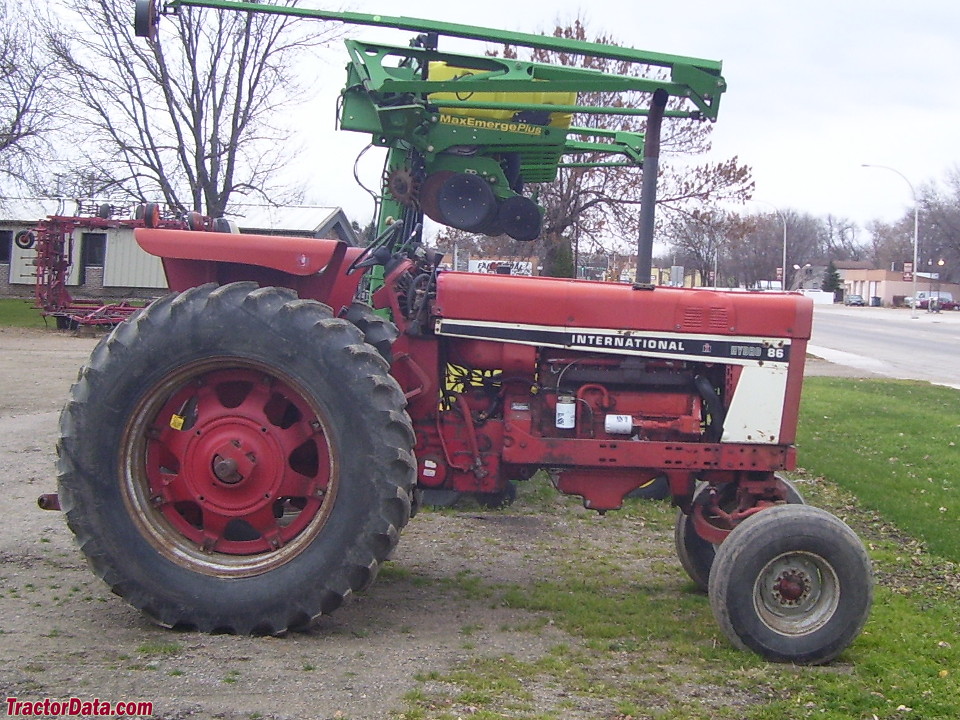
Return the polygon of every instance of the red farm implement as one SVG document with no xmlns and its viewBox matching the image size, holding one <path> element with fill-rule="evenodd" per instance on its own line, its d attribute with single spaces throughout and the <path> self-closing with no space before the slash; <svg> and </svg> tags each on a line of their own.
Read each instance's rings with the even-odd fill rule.
<svg viewBox="0 0 960 720">
<path fill-rule="evenodd" d="M 111 326 L 120 323 L 141 307 L 143 303 L 133 304 L 128 301 L 112 301 L 74 298 L 69 289 L 71 273 L 78 259 L 80 234 L 86 232 L 104 232 L 121 228 L 131 229 L 144 226 L 142 205 L 133 210 L 134 217 L 123 219 L 113 218 L 118 214 L 130 214 L 132 208 L 94 201 L 76 200 L 76 212 L 70 216 L 62 212 L 64 202 L 61 200 L 61 211 L 40 221 L 34 228 L 18 235 L 17 244 L 24 249 L 35 248 L 33 263 L 35 268 L 35 304 L 44 317 L 53 317 L 59 330 L 84 326 Z M 165 219 L 158 222 L 158 227 L 183 228 L 185 224 L 175 219 Z"/>
</svg>

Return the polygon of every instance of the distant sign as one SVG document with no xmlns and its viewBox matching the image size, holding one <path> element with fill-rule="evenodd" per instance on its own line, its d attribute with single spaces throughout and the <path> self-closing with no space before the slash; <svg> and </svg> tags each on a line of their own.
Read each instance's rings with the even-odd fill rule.
<svg viewBox="0 0 960 720">
<path fill-rule="evenodd" d="M 904 262 L 903 267 L 902 281 L 913 281 L 914 268 L 912 262 Z"/>
<path fill-rule="evenodd" d="M 532 275 L 533 271 L 533 265 L 531 261 L 488 260 L 469 260 L 468 272 L 498 274 L 523 275 Z"/>
</svg>

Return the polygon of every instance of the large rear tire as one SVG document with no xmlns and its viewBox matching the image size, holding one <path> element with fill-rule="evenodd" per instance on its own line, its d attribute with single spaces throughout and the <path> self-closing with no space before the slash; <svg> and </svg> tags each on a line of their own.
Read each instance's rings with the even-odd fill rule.
<svg viewBox="0 0 960 720">
<path fill-rule="evenodd" d="M 859 538 L 845 523 L 824 510 L 804 505 L 783 505 L 761 511 L 738 525 L 718 548 L 709 581 L 710 604 L 719 626 L 734 645 L 751 650 L 771 661 L 804 664 L 821 664 L 831 661 L 857 637 L 866 622 L 872 602 L 873 584 L 870 560 Z"/>
<path fill-rule="evenodd" d="M 236 283 L 221 287 L 207 285 L 161 299 L 115 329 L 95 348 L 61 415 L 58 469 L 61 502 L 69 525 L 95 572 L 119 595 L 161 625 L 190 627 L 209 632 L 273 634 L 300 627 L 338 607 L 349 594 L 367 587 L 394 546 L 410 515 L 410 498 L 415 478 L 414 437 L 402 394 L 381 357 L 349 322 L 332 318 L 328 306 L 298 299 L 292 291 Z"/>
</svg>

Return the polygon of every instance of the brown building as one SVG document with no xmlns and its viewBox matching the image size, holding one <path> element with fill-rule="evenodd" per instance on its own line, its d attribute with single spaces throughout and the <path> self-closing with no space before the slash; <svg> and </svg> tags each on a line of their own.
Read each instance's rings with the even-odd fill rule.
<svg viewBox="0 0 960 720">
<path fill-rule="evenodd" d="M 845 294 L 860 294 L 868 304 L 879 305 L 887 307 L 898 307 L 907 305 L 905 299 L 912 295 L 914 287 L 913 280 L 904 280 L 904 274 L 899 271 L 868 269 L 839 269 L 843 282 Z M 960 284 L 942 282 L 932 273 L 917 273 L 916 288 L 919 296 L 936 296 L 938 292 L 950 293 L 954 299 L 960 298 Z"/>
</svg>

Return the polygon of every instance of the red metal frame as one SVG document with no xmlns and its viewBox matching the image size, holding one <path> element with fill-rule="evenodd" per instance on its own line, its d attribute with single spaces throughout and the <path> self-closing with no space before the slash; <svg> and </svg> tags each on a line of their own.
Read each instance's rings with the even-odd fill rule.
<svg viewBox="0 0 960 720">
<path fill-rule="evenodd" d="M 114 219 L 80 214 L 88 207 L 78 200 L 78 214 L 73 216 L 63 215 L 52 215 L 39 222 L 33 230 L 35 238 L 35 272 L 34 295 L 36 307 L 40 309 L 43 316 L 55 318 L 59 327 L 78 326 L 111 326 L 119 323 L 141 308 L 126 301 L 110 302 L 99 300 L 75 299 L 70 292 L 67 285 L 72 262 L 75 234 L 79 230 L 101 230 L 143 227 L 142 219 Z M 184 226 L 180 221 L 167 219 L 162 221 L 162 227 L 175 228 Z"/>
<path fill-rule="evenodd" d="M 357 258 L 364 249 L 350 246 L 339 240 L 248 234 L 238 234 L 139 227 L 134 232 L 135 239 L 144 251 L 162 258 L 169 286 L 172 291 L 181 291 L 209 282 L 221 284 L 244 280 L 253 280 L 265 286 L 281 286 L 296 290 L 301 297 L 325 302 L 337 310 L 351 303 L 363 275 L 360 271 L 349 275 L 341 271 Z"/>
</svg>

